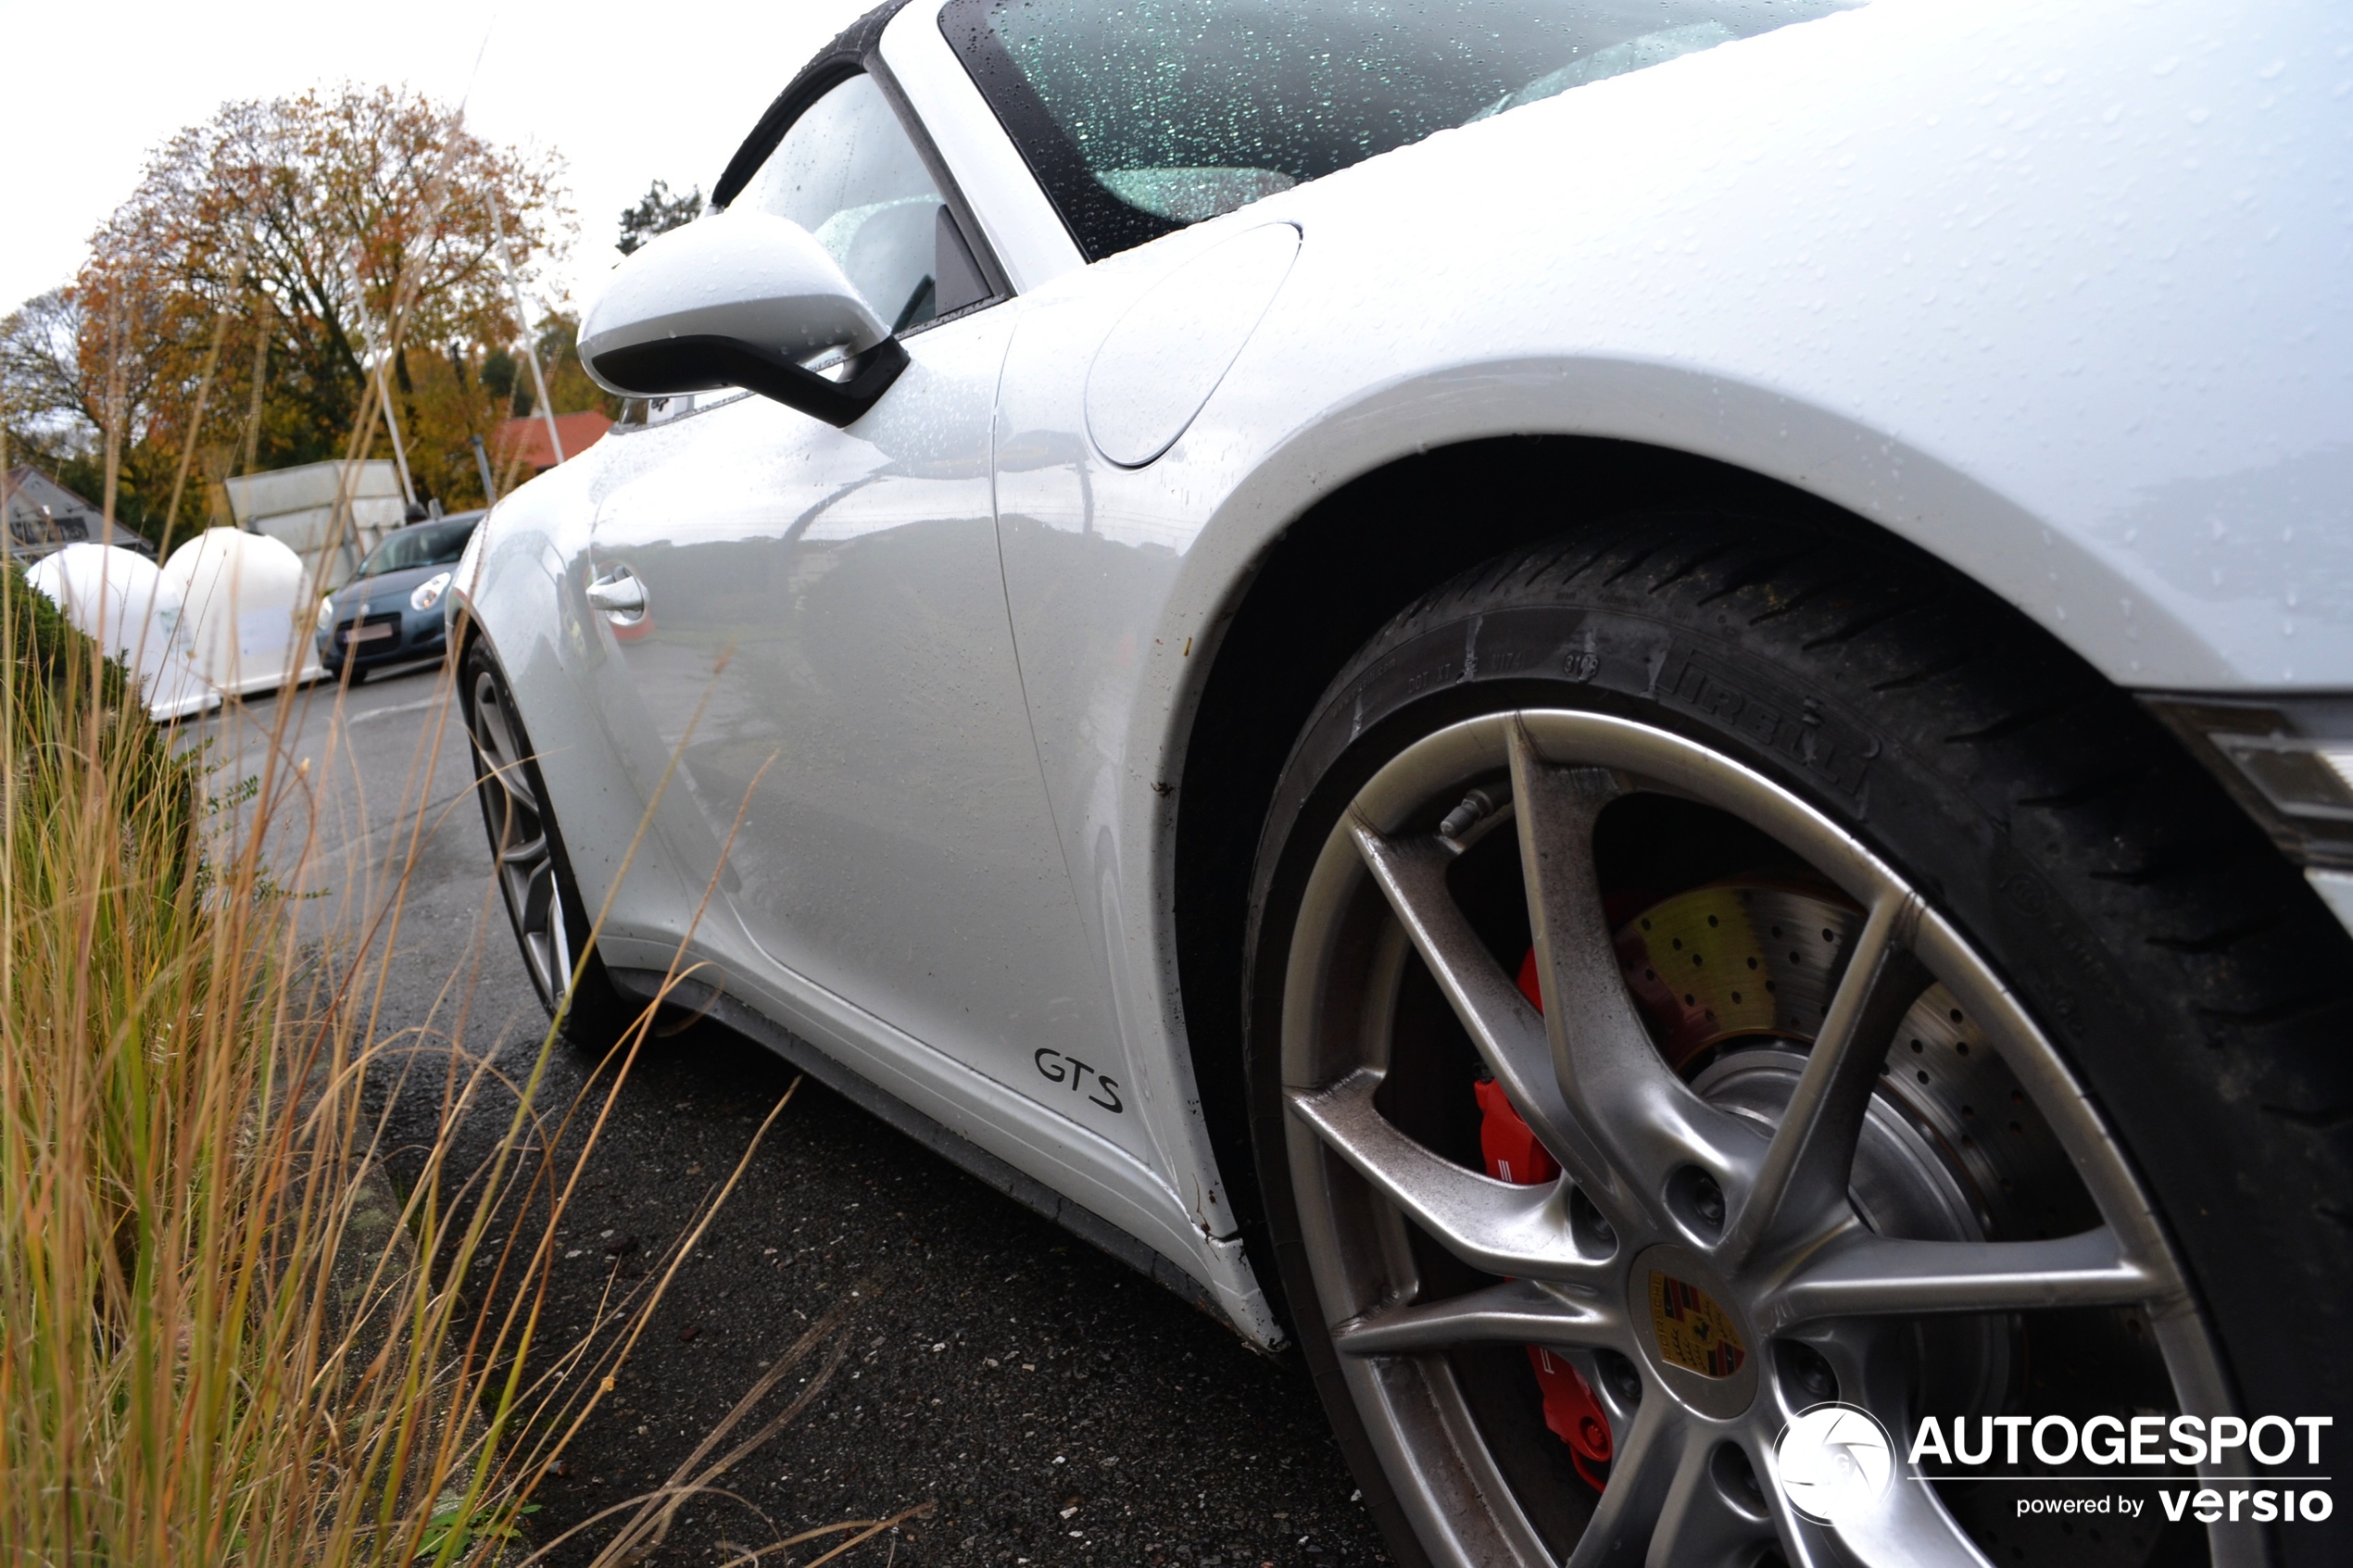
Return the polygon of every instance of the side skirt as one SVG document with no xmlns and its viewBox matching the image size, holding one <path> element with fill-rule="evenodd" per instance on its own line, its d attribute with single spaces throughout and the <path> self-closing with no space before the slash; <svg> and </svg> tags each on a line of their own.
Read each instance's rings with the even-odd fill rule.
<svg viewBox="0 0 2353 1568">
<path fill-rule="evenodd" d="M 663 1005 L 707 1016 L 760 1045 L 899 1132 L 991 1187 L 1154 1282 L 1231 1330 L 1233 1325 L 1220 1305 L 1190 1274 L 1117 1226 L 974 1144 L 890 1094 L 761 1012 L 705 983 L 688 977 L 671 985 Z M 607 967 L 614 988 L 637 1001 L 651 1002 L 661 995 L 667 977 L 659 971 Z"/>
</svg>

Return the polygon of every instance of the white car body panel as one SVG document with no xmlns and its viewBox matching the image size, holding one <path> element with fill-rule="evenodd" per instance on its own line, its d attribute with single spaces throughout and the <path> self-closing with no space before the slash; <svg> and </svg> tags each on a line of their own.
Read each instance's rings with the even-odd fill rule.
<svg viewBox="0 0 2353 1568">
<path fill-rule="evenodd" d="M 1087 268 L 1036 260 L 1040 196 L 967 80 L 921 0 L 889 24 L 883 56 L 929 123 L 1022 295 L 908 343 L 920 364 L 932 336 L 994 316 L 1010 335 L 993 408 L 994 523 L 1012 661 L 1000 668 L 982 620 L 937 659 L 1012 671 L 1026 710 L 1052 849 L 1026 847 L 1006 897 L 1076 898 L 1070 924 L 1040 917 L 951 992 L 980 1023 L 960 1035 L 947 997 L 867 975 L 833 991 L 710 915 L 696 944 L 765 1009 L 950 1126 L 1173 1258 L 1262 1343 L 1275 1332 L 1239 1249 L 1194 1088 L 1176 979 L 1172 868 L 1186 739 L 1220 627 L 1271 540 L 1338 486 L 1421 449 L 1496 434 L 1556 433 L 1646 441 L 1775 477 L 1884 526 L 1998 592 L 2120 684 L 2186 693 L 2353 687 L 2353 14 L 2330 4 L 1880 4 L 1684 57 L 1440 135 Z M 628 842 L 620 780 L 593 692 L 617 645 L 577 598 L 590 510 L 658 445 L 690 429 L 783 428 L 800 417 L 752 404 L 606 443 L 497 508 L 474 602 L 541 746 L 581 760 L 548 774 L 564 835 Z M 1219 245 L 1273 223 L 1303 236 L 1271 303 L 1188 293 L 1200 335 L 1246 338 L 1174 445 L 1140 468 L 1109 461 L 1088 435 L 1087 380 L 1107 338 L 1140 297 Z M 1066 996 L 1096 1066 L 1137 1090 L 1137 1113 L 1113 1134 L 1052 1110 L 1008 1051 L 1046 996 Z M 605 943 L 610 962 L 663 968 L 711 857 L 633 869 Z M 830 888 L 850 927 L 945 944 L 933 885 L 851 880 Z M 610 886 L 618 854 L 573 848 L 591 905 Z M 907 383 L 846 435 L 889 427 Z M 892 612 L 880 581 L 863 602 L 877 625 Z"/>
<path fill-rule="evenodd" d="M 1137 468 L 1154 462 L 1183 434 L 1248 341 L 1296 260 L 1300 233 L 1292 224 L 1270 223 L 1227 232 L 1216 245 L 1200 252 L 1131 304 L 1093 352 L 1087 373 L 1084 409 L 1088 435 L 1096 450 L 1121 467 Z"/>
<path fill-rule="evenodd" d="M 912 337 L 913 363 L 875 412 L 844 432 L 759 398 L 735 399 L 629 435 L 580 476 L 563 506 L 594 515 L 585 538 L 566 531 L 563 603 L 592 655 L 562 680 L 584 695 L 564 732 L 596 735 L 610 767 L 575 771 L 566 746 L 545 771 L 585 898 L 599 904 L 621 872 L 616 848 L 647 833 L 612 904 L 600 950 L 616 968 L 669 972 L 689 930 L 686 964 L 715 968 L 725 988 L 942 1126 L 1177 1261 L 1224 1311 L 1262 1338 L 1275 1330 L 1230 1238 L 1213 1236 L 1165 1177 L 1171 1166 L 1145 1123 L 1161 1093 L 1115 1065 L 1103 943 L 1084 933 L 1049 816 L 1006 620 L 989 483 L 991 397 L 1013 315 L 992 309 Z M 620 566 L 648 584 L 647 619 L 619 627 L 586 608 L 579 584 Z M 531 675 L 508 665 L 530 723 L 544 721 Z M 573 790 L 599 773 L 598 806 L 574 819 Z M 888 893 L 923 888 L 913 909 Z"/>
<path fill-rule="evenodd" d="M 763 399 L 745 399 L 642 433 L 598 478 L 592 548 L 599 571 L 625 566 L 648 584 L 650 615 L 617 632 L 605 710 L 636 708 L 655 744 L 623 752 L 675 859 L 707 881 L 732 838 L 716 890 L 761 968 L 781 968 L 862 1006 L 968 1066 L 1044 1090 L 1029 1052 L 1052 1047 L 1083 1059 L 1106 1031 L 1088 965 L 1062 957 L 1084 944 L 1045 805 L 1004 609 L 990 497 L 989 406 L 1013 319 L 988 310 L 914 337 L 912 364 L 883 406 L 849 430 L 837 430 Z M 1125 1117 L 1107 1109 L 1099 1127 L 1119 1142 Z M 892 889 L 924 889 L 912 909 Z"/>
</svg>

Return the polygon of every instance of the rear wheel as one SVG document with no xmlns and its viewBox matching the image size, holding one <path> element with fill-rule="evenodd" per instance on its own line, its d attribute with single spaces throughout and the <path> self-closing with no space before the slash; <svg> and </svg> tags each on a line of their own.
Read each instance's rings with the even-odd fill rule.
<svg viewBox="0 0 2353 1568">
<path fill-rule="evenodd" d="M 2138 1521 L 2020 1517 L 2019 1501 L 2082 1492 L 2038 1479 L 1963 1480 L 1906 1460 L 1916 1424 L 2052 1415 L 2316 1413 L 2336 1408 L 2328 1323 L 2348 1280 L 2342 1228 L 2313 1233 L 2348 1172 L 2327 1121 L 2269 1115 L 2266 1104 L 2332 1104 L 2351 953 L 2309 891 L 2137 711 L 2006 610 L 1909 556 L 1718 519 L 1667 518 L 1483 568 L 1400 617 L 1342 673 L 1291 756 L 1261 853 L 1249 1017 L 1253 1127 L 1284 1291 L 1327 1406 L 1401 1555 L 1446 1563 L 2120 1563 L 2265 1561 L 2264 1531 L 2247 1520 L 2168 1526 L 2148 1480 L 2109 1489 L 2146 1500 Z M 1867 1411 L 1890 1436 L 1888 1467 L 1843 1502 L 1806 1487 L 1800 1412 L 1833 1402 Z M 1979 1474 L 2076 1474 L 2029 1459 Z"/>
<path fill-rule="evenodd" d="M 468 648 L 460 666 L 459 682 L 476 778 L 497 881 L 533 987 L 568 1038 L 582 1045 L 609 1045 L 623 1021 L 623 1006 L 587 939 L 591 929 L 547 796 L 544 779 L 508 684 L 485 647 L 479 641 Z"/>
</svg>

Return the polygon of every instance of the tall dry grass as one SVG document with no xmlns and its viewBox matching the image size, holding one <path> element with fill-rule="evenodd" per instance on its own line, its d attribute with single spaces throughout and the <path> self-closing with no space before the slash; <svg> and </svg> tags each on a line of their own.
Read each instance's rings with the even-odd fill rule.
<svg viewBox="0 0 2353 1568">
<path fill-rule="evenodd" d="M 387 1098 L 413 1091 L 420 1042 L 378 1028 L 391 989 L 463 995 L 464 976 L 405 973 L 394 954 L 412 868 L 458 808 L 424 820 L 436 748 L 459 745 L 447 673 L 402 802 L 410 832 L 389 854 L 319 872 L 319 806 L 326 785 L 290 759 L 291 670 L 253 777 L 222 777 L 204 747 L 149 724 L 130 680 L 0 561 L 0 1563 L 535 1564 L 559 1549 L 604 1568 L 636 1563 L 661 1547 L 687 1501 L 724 1490 L 726 1474 L 821 1397 L 843 1356 L 841 1334 L 871 1286 L 824 1314 L 662 1484 L 560 1534 L 531 1526 L 531 1490 L 609 1393 L 649 1317 L 791 1098 L 789 1092 L 647 1279 L 576 1342 L 544 1344 L 542 1319 L 566 1206 L 655 1021 L 649 1007 L 570 1106 L 540 1105 L 558 1035 L 551 1027 L 519 1072 L 464 1047 L 459 1026 L 441 1041 L 437 1134 L 409 1158 L 397 1193 L 383 1160 Z M 931 1505 L 887 1518 L 841 1521 L 774 1538 L 742 1561 L 829 1562 Z M 365 389 L 346 453 L 346 492 L 385 410 L 381 377 Z M 232 304 L 221 304 L 188 421 L 193 452 Z M 398 347 L 420 285 L 404 261 L 392 290 L 387 353 Z M 341 898 L 324 921 L 289 888 L 337 882 Z M 107 511 L 111 525 L 121 412 L 108 404 Z M 773 1414 L 784 1374 L 798 1366 L 809 1379 Z M 447 158 L 431 180 L 428 222 L 447 193 Z M 182 452 L 170 515 L 175 524 L 191 454 Z M 340 689 L 301 698 L 342 708 Z"/>
<path fill-rule="evenodd" d="M 582 1342 L 541 1345 L 539 1324 L 566 1199 L 649 1029 L 643 1019 L 575 1105 L 540 1110 L 554 1031 L 519 1074 L 458 1047 L 436 1057 L 440 1136 L 419 1154 L 398 1198 L 379 1159 L 384 1096 L 417 1070 L 416 1040 L 375 1034 L 405 881 L 396 865 L 384 897 L 358 901 L 326 931 L 283 889 L 304 872 L 264 851 L 272 823 L 318 782 L 275 765 L 242 782 L 208 773 L 208 756 L 148 724 L 123 676 L 7 566 L 0 573 L 0 1561 L 55 1564 L 524 1562 L 599 1536 L 598 1562 L 635 1562 L 662 1540 L 679 1511 L 819 1397 L 841 1355 L 835 1331 L 856 1303 L 825 1317 L 663 1486 L 565 1542 L 529 1526 L 530 1486 L 598 1405 L 675 1272 L 757 1151 L 758 1139 L 643 1287 Z M 847 1521 L 774 1543 L 834 1556 L 898 1521 Z M 780 1414 L 758 1415 L 783 1371 L 815 1356 L 809 1381 Z M 491 1118 L 490 1151 L 458 1168 L 459 1130 L 468 1116 Z M 449 987 L 454 977 L 420 975 L 398 984 Z"/>
<path fill-rule="evenodd" d="M 419 1233 L 373 1167 L 358 1094 L 364 1054 L 328 971 L 298 944 L 295 903 L 274 886 L 254 830 L 241 842 L 208 838 L 201 760 L 150 726 L 110 666 L 11 570 L 0 573 L 0 638 L 10 654 L 0 690 L 6 801 L 0 874 L 0 1552 L 16 1561 L 142 1563 L 401 1561 L 433 1538 L 447 1562 L 496 1528 L 514 1487 L 485 1439 L 502 1411 L 467 1398 L 448 1271 L 422 1265 L 436 1248 L 463 1267 L 465 1240 Z"/>
</svg>

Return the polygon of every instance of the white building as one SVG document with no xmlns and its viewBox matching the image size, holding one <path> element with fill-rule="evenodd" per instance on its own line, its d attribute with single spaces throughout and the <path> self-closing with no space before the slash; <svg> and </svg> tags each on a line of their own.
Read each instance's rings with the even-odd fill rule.
<svg viewBox="0 0 2353 1568">
<path fill-rule="evenodd" d="M 0 546 L 10 558 L 24 564 L 42 558 L 71 544 L 85 543 L 123 547 L 151 558 L 154 550 L 148 542 L 120 525 L 107 526 L 100 508 L 32 467 L 18 467 L 0 476 L 0 511 L 5 511 L 6 526 L 0 533 Z"/>
</svg>

